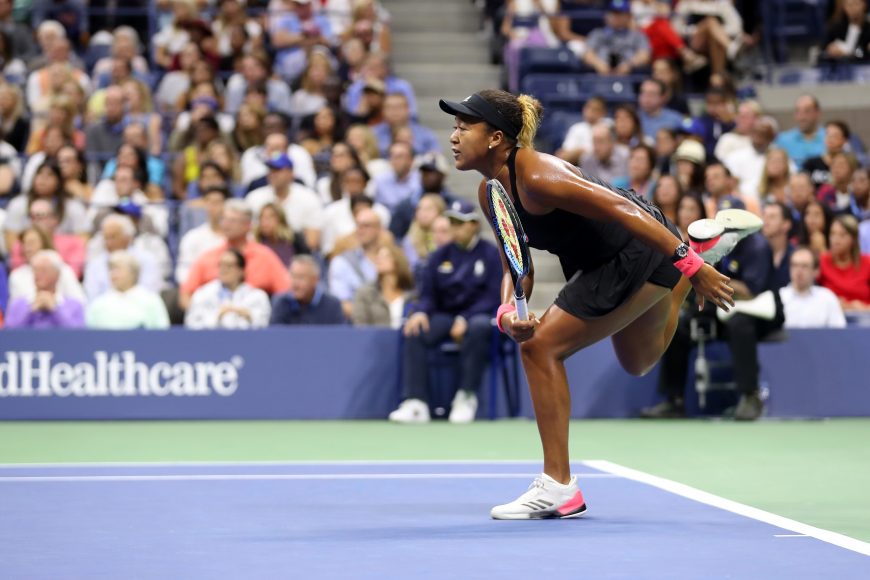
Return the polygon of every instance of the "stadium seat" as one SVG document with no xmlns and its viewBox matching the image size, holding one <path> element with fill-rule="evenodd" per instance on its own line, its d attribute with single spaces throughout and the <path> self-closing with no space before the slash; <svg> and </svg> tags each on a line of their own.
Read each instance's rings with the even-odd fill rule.
<svg viewBox="0 0 870 580">
<path fill-rule="evenodd" d="M 570 20 L 570 27 L 573 32 L 584 36 L 589 34 L 592 30 L 604 26 L 604 21 L 605 11 L 601 9 L 593 7 L 566 7 L 563 12 Z"/>
<path fill-rule="evenodd" d="M 560 147 L 570 127 L 575 124 L 581 122 L 583 118 L 580 108 L 569 110 L 561 110 L 557 109 L 549 110 L 545 110 L 545 114 L 538 132 L 537 142 L 540 150 L 550 152 L 554 151 Z"/>
<path fill-rule="evenodd" d="M 565 48 L 525 47 L 520 50 L 519 65 L 519 72 L 520 78 L 524 78 L 528 73 L 564 73 L 576 71 L 578 63 L 578 59 L 571 51 Z"/>
<path fill-rule="evenodd" d="M 765 58 L 771 63 L 783 63 L 789 61 L 788 47 L 796 41 L 803 41 L 815 44 L 819 42 L 824 31 L 824 23 L 828 0 L 765 0 L 761 5 L 763 28 L 762 35 Z"/>
</svg>

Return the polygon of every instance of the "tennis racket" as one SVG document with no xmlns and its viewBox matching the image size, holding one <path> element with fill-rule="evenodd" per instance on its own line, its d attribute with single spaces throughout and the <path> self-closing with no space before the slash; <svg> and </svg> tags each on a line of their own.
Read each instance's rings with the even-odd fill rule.
<svg viewBox="0 0 870 580">
<path fill-rule="evenodd" d="M 518 319 L 523 320 L 528 320 L 528 308 L 522 282 L 529 272 L 530 260 L 528 241 L 516 211 L 510 198 L 501 183 L 495 179 L 487 180 L 486 189 L 491 219 L 509 265 L 510 272 L 514 283 L 514 296 Z"/>
</svg>

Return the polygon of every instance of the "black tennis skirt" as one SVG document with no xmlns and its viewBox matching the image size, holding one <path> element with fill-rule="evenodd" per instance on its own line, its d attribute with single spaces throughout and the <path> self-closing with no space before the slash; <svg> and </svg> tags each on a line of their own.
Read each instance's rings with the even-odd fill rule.
<svg viewBox="0 0 870 580">
<path fill-rule="evenodd" d="M 612 260 L 591 271 L 579 271 L 573 275 L 557 296 L 555 303 L 559 308 L 581 319 L 592 319 L 599 318 L 613 311 L 648 282 L 670 289 L 675 287 L 682 275 L 671 262 L 670 256 L 666 256 L 637 239 L 632 239 Z M 682 239 L 679 229 L 663 215 L 660 209 L 632 193 L 630 199 L 646 210 L 678 237 Z M 622 191 L 623 196 L 631 192 Z"/>
</svg>

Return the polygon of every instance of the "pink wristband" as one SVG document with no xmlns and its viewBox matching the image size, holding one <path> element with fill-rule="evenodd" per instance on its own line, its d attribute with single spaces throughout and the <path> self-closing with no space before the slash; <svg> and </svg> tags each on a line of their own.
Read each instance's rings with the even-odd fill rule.
<svg viewBox="0 0 870 580">
<path fill-rule="evenodd" d="M 698 272 L 705 263 L 702 258 L 698 255 L 694 249 L 689 248 L 687 256 L 674 263 L 674 265 L 682 274 L 688 278 L 690 278 Z"/>
<path fill-rule="evenodd" d="M 516 306 L 512 303 L 506 303 L 500 305 L 498 309 L 496 314 L 496 318 L 497 326 L 500 332 L 505 333 L 504 329 L 501 322 L 502 316 L 507 313 L 516 312 Z"/>
</svg>

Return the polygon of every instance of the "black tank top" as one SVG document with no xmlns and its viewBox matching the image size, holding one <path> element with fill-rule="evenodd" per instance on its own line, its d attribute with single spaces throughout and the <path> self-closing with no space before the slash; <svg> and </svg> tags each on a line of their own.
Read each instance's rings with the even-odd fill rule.
<svg viewBox="0 0 870 580">
<path fill-rule="evenodd" d="M 590 219 L 558 208 L 544 215 L 534 215 L 527 212 L 523 206 L 518 191 L 516 177 L 515 160 L 518 149 L 516 147 L 509 155 L 508 166 L 515 207 L 525 230 L 531 247 L 547 251 L 559 258 L 566 281 L 579 271 L 591 271 L 608 262 L 631 241 L 632 236 L 624 227 L 617 223 L 607 223 Z M 593 176 L 583 174 L 584 179 L 620 194 L 647 209 L 645 200 L 641 200 L 632 192 L 613 187 Z"/>
</svg>

